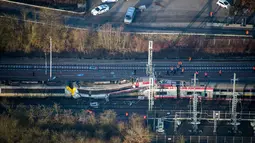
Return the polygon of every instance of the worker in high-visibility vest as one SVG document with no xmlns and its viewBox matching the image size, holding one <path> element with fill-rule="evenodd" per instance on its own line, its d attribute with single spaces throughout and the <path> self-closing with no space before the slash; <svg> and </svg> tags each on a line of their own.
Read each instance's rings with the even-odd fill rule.
<svg viewBox="0 0 255 143">
<path fill-rule="evenodd" d="M 182 66 L 182 62 L 180 61 L 179 60 L 178 64 L 181 69 Z"/>
<path fill-rule="evenodd" d="M 213 12 L 211 12 L 209 13 L 210 17 L 213 17 Z"/>
<path fill-rule="evenodd" d="M 253 71 L 255 71 L 255 66 L 253 66 Z"/>
<path fill-rule="evenodd" d="M 219 70 L 219 74 L 221 77 L 222 71 L 222 70 Z"/>
</svg>

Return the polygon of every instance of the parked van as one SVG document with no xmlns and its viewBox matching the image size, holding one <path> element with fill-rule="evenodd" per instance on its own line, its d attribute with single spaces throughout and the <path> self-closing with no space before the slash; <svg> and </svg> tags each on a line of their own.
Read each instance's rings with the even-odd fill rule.
<svg viewBox="0 0 255 143">
<path fill-rule="evenodd" d="M 135 16 L 135 8 L 133 7 L 129 7 L 127 11 L 124 19 L 124 23 L 127 24 L 131 24 Z"/>
</svg>

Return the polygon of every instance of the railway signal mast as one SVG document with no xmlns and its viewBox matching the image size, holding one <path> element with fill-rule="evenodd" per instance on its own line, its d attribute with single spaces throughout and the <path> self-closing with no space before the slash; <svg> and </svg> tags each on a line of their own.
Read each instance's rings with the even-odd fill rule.
<svg viewBox="0 0 255 143">
<path fill-rule="evenodd" d="M 232 108 L 231 113 L 232 123 L 230 123 L 234 126 L 233 130 L 234 128 L 234 132 L 235 134 L 238 129 L 237 126 L 241 124 L 238 122 L 237 121 L 237 114 L 236 109 L 238 100 L 237 97 L 237 93 L 235 91 L 236 81 L 239 79 L 236 79 L 236 73 L 234 73 L 234 78 L 232 79 L 233 81 L 233 93 L 232 104 Z"/>
<path fill-rule="evenodd" d="M 50 79 L 52 79 L 52 38 L 50 36 Z"/>
<path fill-rule="evenodd" d="M 197 110 L 197 106 L 198 98 L 196 92 L 195 94 L 196 80 L 197 80 L 196 77 L 196 73 L 194 73 L 194 77 L 193 82 L 194 82 L 193 87 L 194 85 L 193 98 L 193 116 L 192 120 L 194 120 L 190 123 L 193 124 L 193 131 L 196 133 L 198 129 L 198 124 L 200 124 L 200 123 L 197 119 L 197 114 L 198 114 Z"/>
<path fill-rule="evenodd" d="M 155 82 L 154 69 L 152 64 L 152 60 L 153 56 L 152 57 L 153 51 L 153 41 L 149 41 L 148 53 L 148 57 L 147 72 L 146 70 L 148 77 L 149 75 L 149 93 L 148 100 L 149 98 L 148 109 L 150 111 L 152 111 L 154 103 L 154 80 Z"/>
</svg>

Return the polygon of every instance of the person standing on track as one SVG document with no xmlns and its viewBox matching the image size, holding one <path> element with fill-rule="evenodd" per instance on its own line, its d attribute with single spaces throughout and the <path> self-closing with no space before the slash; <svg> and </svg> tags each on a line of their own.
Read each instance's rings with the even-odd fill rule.
<svg viewBox="0 0 255 143">
<path fill-rule="evenodd" d="M 172 66 L 170 67 L 171 73 L 172 73 L 174 69 L 174 67 Z"/>
<path fill-rule="evenodd" d="M 208 73 L 206 72 L 205 71 L 204 75 L 207 79 L 208 76 Z"/>
<path fill-rule="evenodd" d="M 191 62 L 192 58 L 190 56 L 189 58 L 189 62 Z"/>
<path fill-rule="evenodd" d="M 180 61 L 179 60 L 178 64 L 181 69 L 182 66 L 182 62 Z"/>
<path fill-rule="evenodd" d="M 199 72 L 197 71 L 195 73 L 198 77 Z"/>
</svg>

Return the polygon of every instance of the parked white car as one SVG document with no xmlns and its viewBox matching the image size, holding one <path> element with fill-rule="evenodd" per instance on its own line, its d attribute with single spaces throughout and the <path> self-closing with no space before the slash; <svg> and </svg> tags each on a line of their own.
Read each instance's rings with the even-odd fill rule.
<svg viewBox="0 0 255 143">
<path fill-rule="evenodd" d="M 96 15 L 104 13 L 108 11 L 109 11 L 110 8 L 109 7 L 107 4 L 102 4 L 104 5 L 100 5 L 94 8 L 91 12 L 91 14 L 95 16 Z"/>
<path fill-rule="evenodd" d="M 106 3 L 117 2 L 119 0 L 102 0 L 102 3 Z"/>
<path fill-rule="evenodd" d="M 229 9 L 228 8 L 230 7 L 230 3 L 226 0 L 218 0 L 216 4 L 223 8 Z"/>
</svg>

